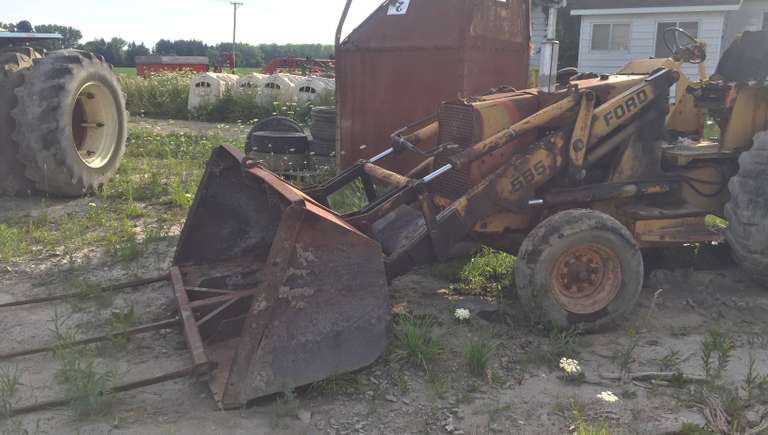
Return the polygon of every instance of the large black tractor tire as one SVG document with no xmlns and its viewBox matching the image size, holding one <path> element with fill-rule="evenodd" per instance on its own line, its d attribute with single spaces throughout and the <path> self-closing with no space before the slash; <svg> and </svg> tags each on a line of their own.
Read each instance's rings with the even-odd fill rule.
<svg viewBox="0 0 768 435">
<path fill-rule="evenodd" d="M 765 286 L 768 286 L 768 132 L 762 132 L 755 136 L 752 148 L 739 156 L 739 171 L 729 182 L 730 199 L 725 208 L 725 217 L 729 223 L 724 235 L 731 249 L 732 256 L 738 265 L 753 278 Z"/>
<path fill-rule="evenodd" d="M 335 143 L 336 139 L 336 129 L 337 115 L 335 106 L 322 106 L 312 108 L 310 113 L 311 119 L 310 131 L 313 138 L 317 141 L 328 143 Z"/>
<path fill-rule="evenodd" d="M 11 138 L 15 127 L 15 121 L 11 115 L 11 111 L 17 104 L 15 89 L 23 83 L 22 71 L 33 66 L 33 59 L 41 56 L 31 48 L 21 49 L 16 50 L 7 49 L 0 52 L 0 195 L 6 195 L 10 196 L 29 193 L 32 188 L 31 182 L 25 177 L 24 168 L 18 160 L 19 145 Z"/>
<path fill-rule="evenodd" d="M 124 97 L 117 78 L 113 73 L 111 67 L 101 56 L 78 50 L 63 50 L 48 53 L 45 57 L 35 60 L 35 65 L 23 72 L 23 84 L 16 89 L 17 104 L 12 113 L 16 126 L 13 138 L 20 146 L 18 157 L 25 166 L 25 176 L 33 182 L 37 190 L 60 196 L 77 197 L 96 190 L 116 173 L 125 152 L 127 133 L 127 116 Z"/>
<path fill-rule="evenodd" d="M 642 290 L 644 265 L 640 250 L 631 233 L 620 222 L 605 214 L 594 210 L 574 209 L 558 213 L 541 222 L 526 238 L 520 248 L 515 268 L 515 280 L 520 301 L 527 312 L 540 314 L 541 319 L 561 328 L 578 327 L 585 329 L 593 329 L 621 318 L 633 309 Z"/>
</svg>

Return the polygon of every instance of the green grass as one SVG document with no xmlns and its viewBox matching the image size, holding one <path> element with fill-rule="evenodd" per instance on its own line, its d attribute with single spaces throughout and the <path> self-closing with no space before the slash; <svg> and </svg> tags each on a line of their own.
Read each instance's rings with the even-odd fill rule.
<svg viewBox="0 0 768 435">
<path fill-rule="evenodd" d="M 340 214 L 345 214 L 361 210 L 364 207 L 369 203 L 365 195 L 362 183 L 358 180 L 333 193 L 329 198 L 330 208 Z"/>
<path fill-rule="evenodd" d="M 700 348 L 702 364 L 705 376 L 713 382 L 719 381 L 722 377 L 732 357 L 734 348 L 733 338 L 717 330 L 711 330 L 703 337 Z"/>
<path fill-rule="evenodd" d="M 706 121 L 703 133 L 703 139 L 710 139 L 719 140 L 721 135 L 721 131 L 718 125 L 711 119 Z"/>
<path fill-rule="evenodd" d="M 10 417 L 15 402 L 13 397 L 16 395 L 17 389 L 20 383 L 20 375 L 17 367 L 12 367 L 0 366 L 0 420 Z"/>
<path fill-rule="evenodd" d="M 706 215 L 705 218 L 705 225 L 709 230 L 716 231 L 722 230 L 728 227 L 728 221 L 719 217 L 712 215 Z"/>
<path fill-rule="evenodd" d="M 435 320 L 429 317 L 417 316 L 408 316 L 400 316 L 396 328 L 395 334 L 396 340 L 396 349 L 394 355 L 397 359 L 403 360 L 422 368 L 428 372 L 435 358 L 442 352 L 443 348 L 442 344 L 435 338 L 434 334 Z"/>
<path fill-rule="evenodd" d="M 572 419 L 571 428 L 568 432 L 574 435 L 610 435 L 616 433 L 609 428 L 608 424 L 602 421 L 594 422 L 586 421 L 578 404 L 574 400 L 571 403 L 571 413 Z"/>
<path fill-rule="evenodd" d="M 76 340 L 78 332 L 76 328 L 68 326 L 56 312 L 51 322 L 55 338 L 53 356 L 58 365 L 55 377 L 62 389 L 70 410 L 75 418 L 82 419 L 90 417 L 107 415 L 112 410 L 113 396 L 110 391 L 117 381 L 117 374 L 115 370 L 107 367 L 102 361 L 98 359 L 92 347 L 72 347 L 72 342 Z"/>
<path fill-rule="evenodd" d="M 517 258 L 508 254 L 485 247 L 462 267 L 458 275 L 458 285 L 455 287 L 465 294 L 495 297 L 500 296 L 503 289 L 514 287 L 514 265 Z"/>
<path fill-rule="evenodd" d="M 472 375 L 485 379 L 490 382 L 492 378 L 490 371 L 490 364 L 498 344 L 487 338 L 480 338 L 470 343 L 465 350 L 465 357 L 468 370 Z"/>
<path fill-rule="evenodd" d="M 113 67 L 113 72 L 120 77 L 135 77 L 137 76 L 135 67 Z"/>
<path fill-rule="evenodd" d="M 478 295 L 488 297 L 496 297 L 501 295 L 502 291 L 514 287 L 514 268 L 516 257 L 484 246 L 479 252 L 469 258 L 457 258 L 432 266 L 430 272 L 434 277 L 453 283 L 452 289 L 457 292 L 470 295 Z"/>
<path fill-rule="evenodd" d="M 623 373 L 628 373 L 630 370 L 632 365 L 637 361 L 636 350 L 640 343 L 640 338 L 634 330 L 630 330 L 628 333 L 628 338 L 627 342 L 622 344 L 614 353 L 612 356 L 613 361 Z"/>
<path fill-rule="evenodd" d="M 224 141 L 223 137 L 190 135 L 178 133 L 163 135 L 149 129 L 130 129 L 127 153 L 117 174 L 103 189 L 80 208 L 60 216 L 52 217 L 44 213 L 34 217 L 8 217 L 0 226 L 0 262 L 21 261 L 32 256 L 51 255 L 72 260 L 85 249 L 97 249 L 121 261 L 132 261 L 144 254 L 146 245 L 168 236 L 172 226 L 182 222 L 191 203 L 211 150 Z M 238 147 L 242 147 L 242 141 L 229 141 Z"/>
<path fill-rule="evenodd" d="M 522 357 L 526 365 L 532 365 L 541 366 L 543 362 L 553 369 L 558 367 L 561 359 L 566 358 L 578 360 L 584 345 L 581 335 L 579 330 L 574 328 L 566 330 L 550 327 L 548 330 L 547 340 L 543 348 L 529 352 Z"/>
<path fill-rule="evenodd" d="M 194 75 L 186 73 L 175 73 L 173 74 L 159 74 L 146 79 L 134 76 L 124 75 L 119 76 L 122 88 L 126 95 L 126 108 L 133 115 L 179 119 L 189 119 L 187 104 L 190 80 Z"/>
<path fill-rule="evenodd" d="M 4 224 L 0 224 L 0 261 L 7 261 L 14 258 L 25 255 L 29 252 L 29 246 L 22 230 L 18 228 L 10 227 Z"/>
</svg>

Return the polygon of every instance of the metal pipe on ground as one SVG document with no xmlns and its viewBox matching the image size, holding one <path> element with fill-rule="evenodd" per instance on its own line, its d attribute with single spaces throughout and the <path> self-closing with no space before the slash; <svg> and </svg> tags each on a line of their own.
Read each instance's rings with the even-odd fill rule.
<svg viewBox="0 0 768 435">
<path fill-rule="evenodd" d="M 102 292 L 108 292 L 122 290 L 145 285 L 157 282 L 165 281 L 169 280 L 170 275 L 167 273 L 161 275 L 134 280 L 102 287 L 99 291 Z M 77 296 L 78 292 L 55 295 L 16 301 L 0 304 L 0 308 L 14 307 L 19 306 L 36 304 L 60 300 Z"/>
<path fill-rule="evenodd" d="M 91 337 L 85 339 L 74 341 L 63 346 L 68 348 L 88 345 L 109 340 L 118 337 L 127 337 L 162 329 L 167 329 L 178 325 L 180 318 L 176 318 L 164 320 L 109 334 Z M 47 346 L 34 348 L 30 348 L 18 351 L 0 354 L 0 361 L 13 358 L 48 352 L 53 350 L 55 345 Z"/>
<path fill-rule="evenodd" d="M 207 363 L 187 367 L 176 371 L 127 383 L 113 387 L 106 391 L 97 392 L 100 395 L 109 395 L 132 390 L 170 381 L 191 376 L 195 376 L 212 372 L 216 367 L 215 363 Z M 14 408 L 10 411 L 9 416 L 10 417 L 26 414 L 43 410 L 65 406 L 71 402 L 72 398 L 58 398 L 45 401 L 38 402 L 32 405 L 28 405 Z"/>
</svg>

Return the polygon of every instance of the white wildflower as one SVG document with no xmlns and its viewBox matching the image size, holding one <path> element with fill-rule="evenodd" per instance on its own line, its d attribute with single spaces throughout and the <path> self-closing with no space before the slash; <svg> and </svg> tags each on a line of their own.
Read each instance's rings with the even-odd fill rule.
<svg viewBox="0 0 768 435">
<path fill-rule="evenodd" d="M 454 313 L 455 318 L 459 320 L 468 320 L 470 317 L 470 312 L 468 309 L 464 308 L 457 308 Z"/>
<path fill-rule="evenodd" d="M 581 372 L 581 368 L 577 360 L 563 357 L 560 361 L 559 366 L 566 374 L 571 375 L 575 375 Z"/>
<path fill-rule="evenodd" d="M 598 398 L 606 402 L 611 403 L 617 402 L 620 399 L 615 394 L 609 391 L 604 391 L 597 395 Z"/>
<path fill-rule="evenodd" d="M 88 206 L 92 207 L 96 207 L 97 205 L 97 204 L 93 202 L 89 202 L 88 205 Z"/>
</svg>

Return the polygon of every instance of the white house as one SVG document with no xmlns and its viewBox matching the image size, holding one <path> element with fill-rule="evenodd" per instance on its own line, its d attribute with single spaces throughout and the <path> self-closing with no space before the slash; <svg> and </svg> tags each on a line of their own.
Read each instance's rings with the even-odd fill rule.
<svg viewBox="0 0 768 435">
<path fill-rule="evenodd" d="M 746 30 L 768 29 L 768 0 L 570 0 L 571 14 L 581 17 L 578 70 L 607 74 L 617 71 L 631 59 L 655 57 L 668 57 L 670 53 L 662 39 L 664 30 L 673 26 L 681 27 L 707 44 L 706 72 L 710 74 L 714 72 L 721 54 L 740 33 Z M 685 70 L 694 80 L 699 75 L 695 65 L 686 65 Z"/>
<path fill-rule="evenodd" d="M 531 25 L 531 40 L 532 48 L 530 62 L 530 67 L 537 69 L 539 66 L 541 50 L 541 44 L 544 40 L 546 36 L 547 24 L 547 17 L 543 8 L 539 6 L 535 5 L 531 9 L 530 13 Z"/>
</svg>

